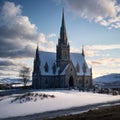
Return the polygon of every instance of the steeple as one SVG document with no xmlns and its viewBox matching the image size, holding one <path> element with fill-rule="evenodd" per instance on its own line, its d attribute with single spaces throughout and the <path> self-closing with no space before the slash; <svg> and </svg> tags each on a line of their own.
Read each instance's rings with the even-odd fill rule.
<svg viewBox="0 0 120 120">
<path fill-rule="evenodd" d="M 64 9 L 63 7 L 62 16 L 62 21 L 60 31 L 60 37 L 61 43 L 67 45 L 67 37 L 66 28 L 64 16 Z"/>
<path fill-rule="evenodd" d="M 32 77 L 33 77 L 32 86 L 34 88 L 40 88 L 41 84 L 40 79 L 41 70 L 40 69 L 40 64 L 39 51 L 38 44 L 37 42 L 36 55 L 35 53 L 34 63 L 34 67 Z M 39 81 L 39 82 L 38 83 L 38 81 Z"/>
<path fill-rule="evenodd" d="M 65 66 L 70 62 L 70 47 L 67 41 L 67 36 L 65 23 L 64 14 L 64 8 L 62 11 L 62 21 L 60 29 L 60 36 L 58 40 L 58 45 L 56 47 L 56 51 L 57 55 L 56 56 L 57 66 L 60 66 L 61 72 Z"/>
<path fill-rule="evenodd" d="M 85 55 L 84 50 L 84 46 L 82 46 L 82 54 L 83 58 Z"/>
<path fill-rule="evenodd" d="M 35 56 L 35 60 L 39 60 L 39 53 L 38 42 L 37 43 L 36 53 Z"/>
<path fill-rule="evenodd" d="M 40 72 L 40 64 L 39 51 L 38 44 L 37 42 L 36 55 L 35 53 L 34 64 L 34 72 Z"/>
</svg>

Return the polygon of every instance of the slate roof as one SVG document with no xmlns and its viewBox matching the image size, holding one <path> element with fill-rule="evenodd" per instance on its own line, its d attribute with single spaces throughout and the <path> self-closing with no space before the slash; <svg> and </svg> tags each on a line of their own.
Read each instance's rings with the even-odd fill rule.
<svg viewBox="0 0 120 120">
<path fill-rule="evenodd" d="M 56 68 L 56 72 L 54 75 L 53 71 L 53 64 L 56 63 L 56 53 L 53 52 L 39 51 L 39 56 L 41 64 L 40 65 L 41 75 L 48 75 L 46 76 L 50 75 L 48 76 L 57 75 L 58 75 L 59 71 L 60 68 L 58 67 Z M 70 58 L 75 68 L 75 70 L 78 63 L 80 67 L 80 69 L 78 73 L 77 71 L 77 75 L 82 75 L 84 74 L 83 71 L 83 66 L 85 63 L 86 68 L 86 72 L 85 75 L 88 75 L 89 77 L 90 73 L 90 67 L 89 69 L 85 59 L 82 55 L 83 54 L 77 53 L 70 53 Z M 48 67 L 48 72 L 45 71 L 45 65 L 47 61 Z M 64 71 L 63 73 L 62 71 L 62 75 L 65 74 L 65 70 Z M 68 67 L 69 65 L 69 64 L 66 66 L 67 68 L 64 68 L 67 69 Z"/>
</svg>

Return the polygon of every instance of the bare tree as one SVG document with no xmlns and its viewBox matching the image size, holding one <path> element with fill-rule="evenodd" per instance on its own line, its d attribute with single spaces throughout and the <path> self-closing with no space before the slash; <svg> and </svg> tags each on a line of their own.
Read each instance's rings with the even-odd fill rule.
<svg viewBox="0 0 120 120">
<path fill-rule="evenodd" d="M 27 83 L 30 78 L 30 69 L 31 68 L 24 66 L 20 69 L 19 73 L 19 77 L 23 78 L 21 80 L 23 81 L 24 87 L 25 89 L 27 84 Z"/>
</svg>

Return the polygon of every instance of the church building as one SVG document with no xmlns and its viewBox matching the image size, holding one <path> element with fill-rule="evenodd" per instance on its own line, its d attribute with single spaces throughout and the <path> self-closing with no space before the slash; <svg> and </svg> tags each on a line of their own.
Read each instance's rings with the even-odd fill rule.
<svg viewBox="0 0 120 120">
<path fill-rule="evenodd" d="M 82 47 L 82 53 L 70 53 L 70 46 L 68 42 L 68 37 L 67 37 L 65 21 L 64 16 L 64 12 L 63 10 L 62 17 L 62 22 L 60 30 L 60 36 L 58 40 L 58 43 L 56 47 L 56 53 L 53 52 L 39 51 L 38 44 L 37 47 L 36 52 L 34 60 L 34 65 L 32 77 L 32 87 L 35 89 L 43 89 L 60 88 L 73 88 L 84 89 L 88 89 L 92 88 L 92 69 L 88 67 L 88 66 L 85 59 L 84 49 Z"/>
</svg>

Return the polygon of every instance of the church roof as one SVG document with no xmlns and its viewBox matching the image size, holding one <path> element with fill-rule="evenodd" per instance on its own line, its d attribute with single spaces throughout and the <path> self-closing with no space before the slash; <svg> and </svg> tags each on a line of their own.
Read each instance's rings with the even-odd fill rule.
<svg viewBox="0 0 120 120">
<path fill-rule="evenodd" d="M 42 75 L 51 75 L 49 76 L 54 75 L 58 75 L 59 71 L 60 68 L 56 66 L 56 71 L 54 74 L 53 70 L 53 66 L 55 62 L 56 64 L 56 53 L 52 52 L 39 51 L 39 56 L 41 64 L 40 66 L 41 74 Z M 79 71 L 77 71 L 77 75 L 81 75 L 85 74 L 83 72 L 83 66 L 87 67 L 86 68 L 86 70 L 85 75 L 90 75 L 90 69 L 89 69 L 87 64 L 85 60 L 85 57 L 81 56 L 83 55 L 79 53 L 70 53 L 70 58 L 76 70 L 77 70 L 77 65 L 79 65 Z M 69 64 L 68 64 L 61 74 L 62 75 L 64 75 L 65 74 L 65 70 L 68 68 Z M 45 70 L 45 66 L 46 62 L 48 65 L 48 71 L 46 72 Z"/>
</svg>

